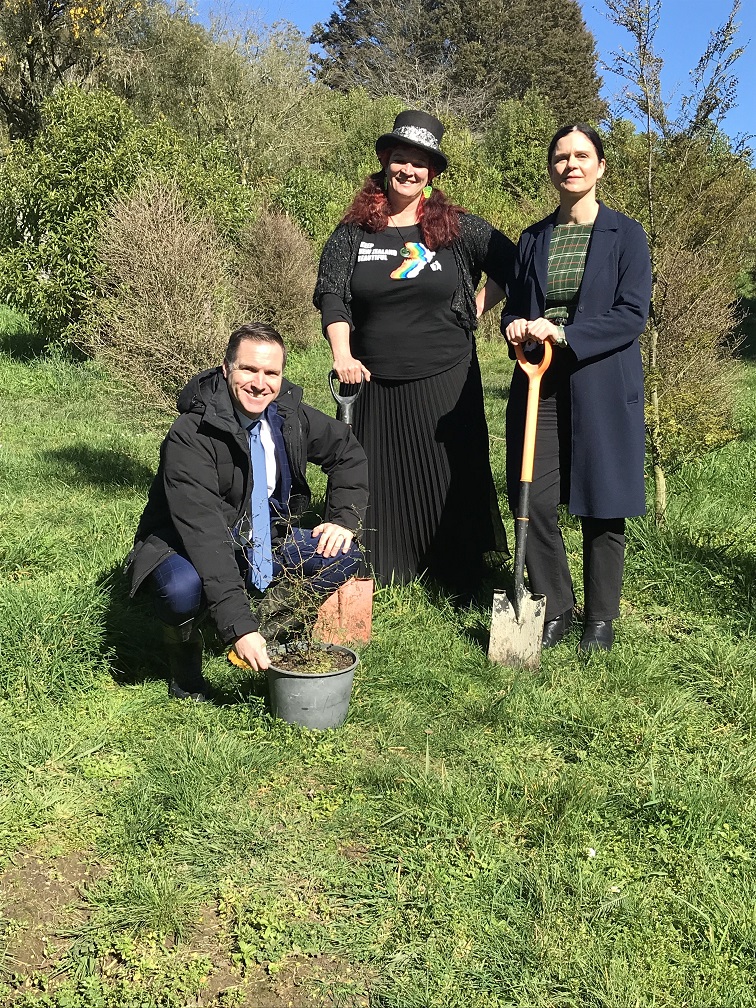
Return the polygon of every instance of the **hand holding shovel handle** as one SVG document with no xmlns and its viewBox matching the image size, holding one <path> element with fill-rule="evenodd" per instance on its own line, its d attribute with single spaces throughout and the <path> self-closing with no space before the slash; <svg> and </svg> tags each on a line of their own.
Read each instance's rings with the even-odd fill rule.
<svg viewBox="0 0 756 1008">
<path fill-rule="evenodd" d="M 338 375 L 335 370 L 331 370 L 328 377 L 331 393 L 337 405 L 337 419 L 351 426 L 353 408 L 362 391 L 364 383 L 364 374 L 360 374 L 360 383 L 355 394 L 348 396 L 344 396 L 336 392 L 335 387 L 335 382 L 338 381 Z"/>
</svg>

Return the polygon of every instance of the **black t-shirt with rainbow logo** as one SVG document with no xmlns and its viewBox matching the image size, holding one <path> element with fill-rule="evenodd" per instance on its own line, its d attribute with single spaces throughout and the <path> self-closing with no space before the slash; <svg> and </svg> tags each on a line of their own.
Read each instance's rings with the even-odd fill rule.
<svg viewBox="0 0 756 1008">
<path fill-rule="evenodd" d="M 423 243 L 419 226 L 391 227 L 378 234 L 363 232 L 351 281 L 353 332 L 351 338 L 352 353 L 377 377 L 392 380 L 423 378 L 444 371 L 461 361 L 470 350 L 470 339 L 451 308 L 451 301 L 458 284 L 458 271 L 452 249 L 428 250 Z"/>
</svg>

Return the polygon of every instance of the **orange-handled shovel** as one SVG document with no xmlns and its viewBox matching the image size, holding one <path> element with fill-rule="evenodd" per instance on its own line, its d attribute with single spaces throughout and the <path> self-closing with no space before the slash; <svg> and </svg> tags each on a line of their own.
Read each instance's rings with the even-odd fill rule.
<svg viewBox="0 0 756 1008">
<path fill-rule="evenodd" d="M 529 495 L 532 482 L 541 378 L 550 365 L 552 356 L 551 342 L 543 342 L 543 357 L 538 364 L 529 363 L 520 345 L 515 347 L 518 364 L 528 377 L 528 391 L 518 507 L 515 523 L 514 589 L 511 603 L 504 592 L 494 591 L 488 656 L 491 661 L 507 665 L 534 668 L 539 668 L 545 612 L 545 595 L 532 595 L 526 590 L 524 582 L 525 555 L 529 521 Z"/>
</svg>

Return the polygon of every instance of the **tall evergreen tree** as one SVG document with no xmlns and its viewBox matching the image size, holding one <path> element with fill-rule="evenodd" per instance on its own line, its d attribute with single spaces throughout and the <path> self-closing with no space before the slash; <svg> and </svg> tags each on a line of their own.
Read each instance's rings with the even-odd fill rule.
<svg viewBox="0 0 756 1008">
<path fill-rule="evenodd" d="M 450 112 L 462 115 L 475 124 L 485 123 L 500 100 L 521 98 L 529 88 L 543 93 L 548 99 L 559 121 L 583 118 L 596 122 L 607 110 L 599 95 L 601 80 L 597 74 L 595 43 L 582 18 L 577 0 L 542 0 L 537 6 L 526 0 L 407 0 L 399 6 L 391 0 L 340 0 L 327 23 L 316 25 L 310 41 L 323 49 L 315 58 L 320 78 L 332 88 L 343 90 L 361 86 L 372 96 L 393 94 L 406 103 L 442 113 Z"/>
</svg>

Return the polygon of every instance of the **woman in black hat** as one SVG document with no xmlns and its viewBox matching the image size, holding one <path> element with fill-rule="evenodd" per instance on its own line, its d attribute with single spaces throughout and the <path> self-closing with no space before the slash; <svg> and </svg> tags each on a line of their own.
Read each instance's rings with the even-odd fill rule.
<svg viewBox="0 0 756 1008">
<path fill-rule="evenodd" d="M 323 249 L 314 300 L 333 352 L 333 366 L 343 384 L 366 383 L 355 408 L 353 425 L 370 463 L 370 502 L 364 538 L 376 576 L 382 583 L 403 582 L 427 572 L 458 595 L 468 596 L 475 590 L 482 570 L 483 553 L 507 549 L 492 477 L 480 374 L 473 336 L 480 314 L 501 300 L 514 260 L 514 244 L 483 220 L 450 203 L 431 181 L 448 166 L 440 144 L 444 129 L 439 120 L 421 111 L 405 111 L 396 118 L 392 132 L 380 136 L 375 147 L 382 169 L 368 178 Z M 483 272 L 489 277 L 484 288 L 475 295 Z"/>
</svg>

